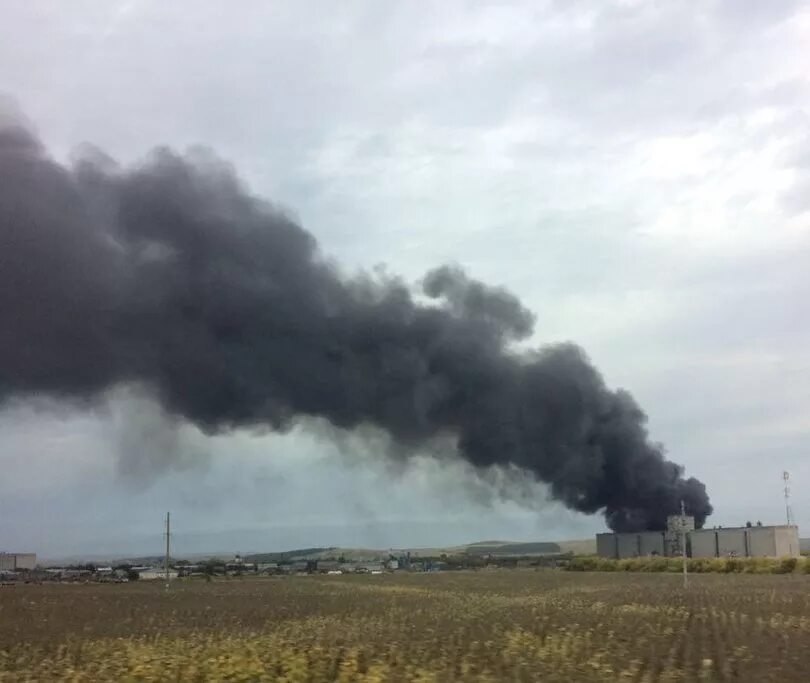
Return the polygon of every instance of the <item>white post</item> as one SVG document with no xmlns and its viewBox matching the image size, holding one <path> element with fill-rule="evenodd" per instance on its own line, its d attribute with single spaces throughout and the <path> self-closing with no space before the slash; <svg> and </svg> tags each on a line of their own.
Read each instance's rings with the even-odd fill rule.
<svg viewBox="0 0 810 683">
<path fill-rule="evenodd" d="M 167 512 L 166 519 L 166 533 L 165 531 L 166 539 L 165 564 L 165 571 L 166 587 L 168 590 L 170 577 L 169 578 L 170 564 L 170 514 L 171 513 Z"/>
<path fill-rule="evenodd" d="M 682 550 L 683 572 L 683 583 L 685 590 L 688 585 L 687 559 L 686 536 L 686 528 L 685 505 L 683 499 L 681 502 L 681 538 Z"/>
</svg>

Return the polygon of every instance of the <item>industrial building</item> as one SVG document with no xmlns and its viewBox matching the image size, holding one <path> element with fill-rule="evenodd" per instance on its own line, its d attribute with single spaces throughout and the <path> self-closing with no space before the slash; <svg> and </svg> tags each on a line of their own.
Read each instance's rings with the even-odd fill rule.
<svg viewBox="0 0 810 683">
<path fill-rule="evenodd" d="M 624 533 L 609 533 L 597 534 L 597 554 L 601 557 L 619 559 L 650 556 L 676 557 L 683 554 L 682 541 L 686 540 L 686 553 L 689 557 L 702 558 L 725 557 L 800 557 L 798 528 L 793 525 L 764 526 L 760 525 L 731 528 L 695 529 L 694 518 L 686 515 L 675 515 L 668 518 L 667 530 Z"/>
<path fill-rule="evenodd" d="M 690 533 L 690 557 L 800 557 L 798 530 L 796 526 L 779 525 L 781 526 L 759 526 L 732 528 L 706 529 Z"/>
<path fill-rule="evenodd" d="M 36 553 L 10 553 L 0 552 L 0 571 L 33 570 L 36 566 Z"/>
</svg>

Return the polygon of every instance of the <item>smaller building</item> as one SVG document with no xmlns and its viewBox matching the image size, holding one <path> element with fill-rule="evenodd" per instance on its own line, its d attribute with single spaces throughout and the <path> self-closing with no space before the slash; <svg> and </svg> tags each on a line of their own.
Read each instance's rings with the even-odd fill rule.
<svg viewBox="0 0 810 683">
<path fill-rule="evenodd" d="M 0 570 L 10 571 L 29 570 L 35 569 L 36 565 L 36 553 L 10 553 L 0 552 Z"/>
<path fill-rule="evenodd" d="M 311 566 L 309 562 L 305 560 L 298 561 L 295 561 L 288 564 L 280 565 L 280 570 L 285 573 L 292 574 L 305 574 L 310 572 Z"/>
<path fill-rule="evenodd" d="M 239 561 L 229 562 L 225 564 L 226 573 L 233 575 L 237 575 L 245 573 L 256 573 L 256 564 L 242 561 L 237 555 Z"/>
<path fill-rule="evenodd" d="M 747 529 L 749 555 L 753 557 L 768 557 L 772 556 L 783 557 L 800 557 L 800 545 L 798 533 L 798 528 L 794 526 L 781 525 L 768 528 L 760 526 L 754 526 Z"/>
<path fill-rule="evenodd" d="M 61 579 L 69 581 L 80 581 L 84 580 L 86 581 L 91 579 L 93 575 L 92 571 L 88 569 L 65 569 L 61 571 Z"/>
<path fill-rule="evenodd" d="M 165 580 L 167 577 L 167 573 L 165 569 L 159 568 L 146 568 L 137 572 L 138 574 L 139 580 Z M 168 579 L 171 580 L 178 578 L 178 571 L 170 569 L 168 573 Z"/>
<path fill-rule="evenodd" d="M 318 560 L 317 563 L 317 571 L 320 573 L 326 573 L 338 571 L 339 573 L 341 564 L 338 560 Z"/>
<path fill-rule="evenodd" d="M 356 568 L 356 573 L 365 573 L 378 574 L 383 572 L 384 568 L 383 564 L 380 562 L 364 562 L 358 564 Z"/>
</svg>

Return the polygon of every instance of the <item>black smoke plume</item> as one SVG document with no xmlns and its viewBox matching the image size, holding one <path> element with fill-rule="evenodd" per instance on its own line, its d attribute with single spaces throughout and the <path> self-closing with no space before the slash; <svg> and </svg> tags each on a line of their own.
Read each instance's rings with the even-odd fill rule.
<svg viewBox="0 0 810 683">
<path fill-rule="evenodd" d="M 456 267 L 444 266 L 425 275 L 419 300 L 402 280 L 364 275 L 346 276 L 319 254 L 314 237 L 282 212 L 246 192 L 229 166 L 204 152 L 183 155 L 157 148 L 142 164 L 124 169 L 98 151 L 67 166 L 54 162 L 34 136 L 20 126 L 0 129 L 0 399 L 38 395 L 88 400 L 116 385 L 132 383 L 147 387 L 169 413 L 191 421 L 209 433 L 256 425 L 283 429 L 302 416 L 317 416 L 346 431 L 365 423 L 382 428 L 404 449 L 415 449 L 436 437 L 454 437 L 459 455 L 477 467 L 516 465 L 549 485 L 552 495 L 574 510 L 603 513 L 614 530 L 663 528 L 666 515 L 677 511 L 682 499 L 700 526 L 712 509 L 702 483 L 683 474 L 647 436 L 645 415 L 627 391 L 610 391 L 580 348 L 568 343 L 518 353 L 512 343 L 530 336 L 535 318 L 510 292 L 472 280 Z"/>
</svg>

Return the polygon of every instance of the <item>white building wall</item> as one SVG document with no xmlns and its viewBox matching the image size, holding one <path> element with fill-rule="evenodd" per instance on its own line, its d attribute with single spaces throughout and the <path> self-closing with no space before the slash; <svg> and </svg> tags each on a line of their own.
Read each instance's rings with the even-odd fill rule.
<svg viewBox="0 0 810 683">
<path fill-rule="evenodd" d="M 33 570 L 36 566 L 36 553 L 0 553 L 0 571 Z"/>
<path fill-rule="evenodd" d="M 748 538 L 748 547 L 749 555 L 753 557 L 773 557 L 777 556 L 776 545 L 776 535 L 774 527 L 751 527 L 746 530 Z"/>
<path fill-rule="evenodd" d="M 165 570 L 159 569 L 150 569 L 139 572 L 138 573 L 140 580 L 165 580 L 166 576 Z M 178 578 L 178 572 L 170 570 L 168 573 L 169 580 Z"/>
<path fill-rule="evenodd" d="M 717 535 L 715 530 L 697 530 L 689 533 L 689 544 L 691 548 L 691 557 L 698 558 L 712 558 L 717 557 Z"/>
<path fill-rule="evenodd" d="M 16 553 L 16 569 L 20 569 L 31 570 L 35 569 L 37 562 L 35 553 Z"/>
<path fill-rule="evenodd" d="M 748 556 L 748 546 L 745 528 L 733 528 L 731 529 L 717 529 L 718 549 L 718 557 L 744 557 Z"/>
<path fill-rule="evenodd" d="M 617 541 L 616 534 L 612 533 L 601 533 L 596 535 L 597 553 L 599 557 L 615 559 L 618 555 L 617 548 Z"/>
<path fill-rule="evenodd" d="M 639 551 L 641 556 L 665 556 L 664 532 L 641 532 L 638 534 L 639 542 Z"/>
<path fill-rule="evenodd" d="M 621 559 L 639 557 L 639 541 L 637 533 L 619 533 L 617 535 L 618 557 Z"/>
<path fill-rule="evenodd" d="M 691 530 L 687 531 L 689 556 L 697 558 L 726 557 L 800 557 L 799 532 L 797 526 L 782 526 L 724 528 Z M 680 536 L 671 528 L 666 532 L 649 532 L 613 534 L 609 533 L 597 534 L 597 555 L 607 558 L 628 558 L 658 554 L 672 557 L 680 555 Z"/>
<path fill-rule="evenodd" d="M 775 541 L 776 551 L 778 556 L 796 557 L 801 557 L 798 528 L 795 526 L 783 526 L 775 528 L 776 534 Z"/>
</svg>

